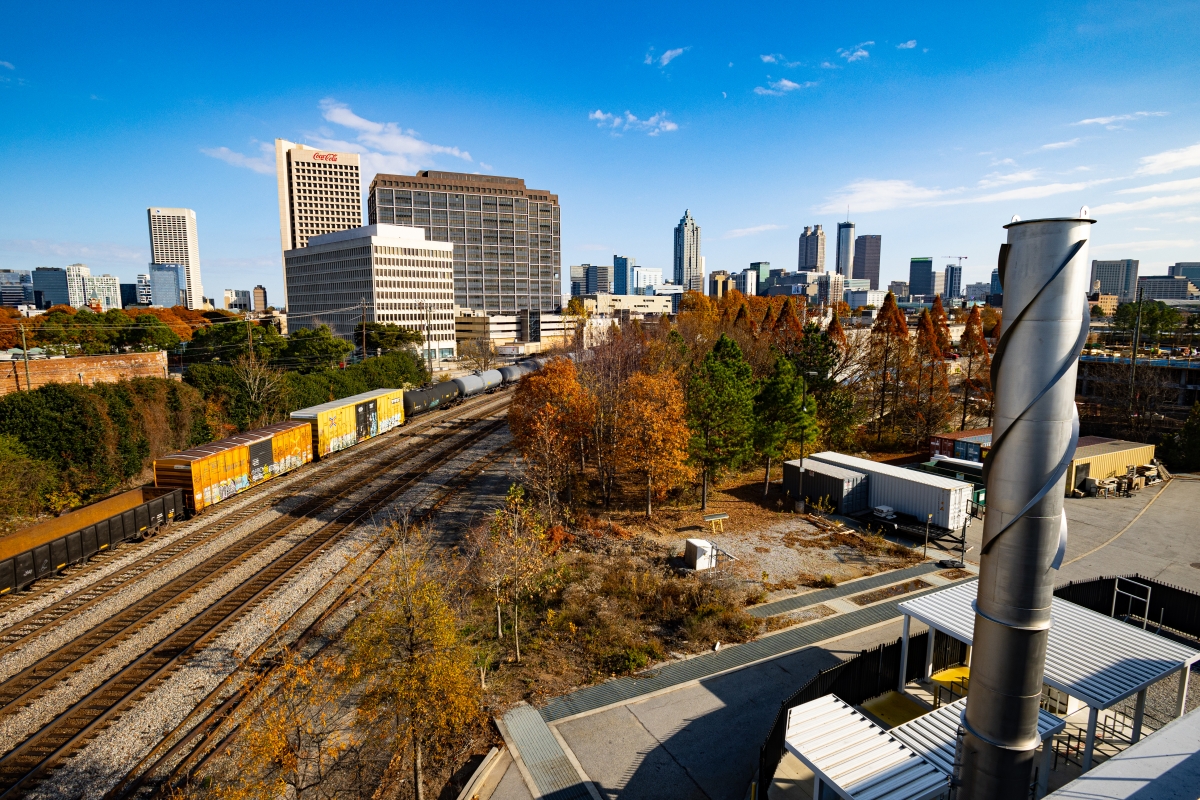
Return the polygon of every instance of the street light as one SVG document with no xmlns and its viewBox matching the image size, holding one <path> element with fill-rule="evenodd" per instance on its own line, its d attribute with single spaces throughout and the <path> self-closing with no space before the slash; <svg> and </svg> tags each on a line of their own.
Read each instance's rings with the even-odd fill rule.
<svg viewBox="0 0 1200 800">
<path fill-rule="evenodd" d="M 932 518 L 932 512 L 927 517 L 927 523 L 925 533 L 925 540 L 923 553 L 923 557 L 927 559 L 927 551 L 928 547 L 930 526 Z"/>
<path fill-rule="evenodd" d="M 802 392 L 802 407 L 801 412 L 802 416 L 801 433 L 801 461 L 803 461 L 805 449 L 806 437 L 806 418 L 805 416 L 806 410 L 807 391 L 809 380 L 805 377 Z M 815 376 L 819 373 L 815 371 L 806 371 L 805 376 Z"/>
</svg>

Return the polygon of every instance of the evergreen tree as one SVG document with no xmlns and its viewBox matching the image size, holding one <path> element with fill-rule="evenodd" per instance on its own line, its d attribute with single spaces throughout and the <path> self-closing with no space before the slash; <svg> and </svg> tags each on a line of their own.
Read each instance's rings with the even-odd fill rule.
<svg viewBox="0 0 1200 800">
<path fill-rule="evenodd" d="M 774 372 L 762 385 L 755 399 L 755 450 L 765 459 L 764 498 L 769 494 L 771 461 L 780 458 L 789 444 L 796 442 L 808 443 L 815 440 L 817 432 L 814 416 L 815 398 L 806 394 L 804 378 L 797 375 L 791 361 L 779 353 L 776 359 Z"/>
<path fill-rule="evenodd" d="M 709 477 L 721 470 L 741 465 L 752 452 L 754 424 L 754 387 L 751 369 L 735 342 L 723 334 L 690 377 L 688 387 L 687 408 L 689 425 L 692 434 L 689 449 L 692 461 L 700 468 L 702 484 L 702 510 L 707 510 Z"/>
<path fill-rule="evenodd" d="M 1170 469 L 1179 472 L 1184 471 L 1191 472 L 1200 470 L 1200 403 L 1195 403 L 1185 424 L 1177 434 L 1165 438 L 1163 450 L 1163 460 Z"/>
</svg>

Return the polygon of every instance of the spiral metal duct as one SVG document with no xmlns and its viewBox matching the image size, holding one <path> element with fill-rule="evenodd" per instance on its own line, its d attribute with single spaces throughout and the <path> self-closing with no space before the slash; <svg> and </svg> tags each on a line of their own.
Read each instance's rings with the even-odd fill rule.
<svg viewBox="0 0 1200 800">
<path fill-rule="evenodd" d="M 993 445 L 984 467 L 988 506 L 983 535 L 969 692 L 963 723 L 965 735 L 959 796 L 976 800 L 1028 798 L 1034 754 L 1039 744 L 1037 722 L 1050 620 L 1054 570 L 1060 565 L 1066 544 L 1066 520 L 1063 506 L 1065 477 L 1079 437 L 1079 420 L 1074 400 L 1078 357 L 1088 336 L 1087 243 L 1091 223 L 1085 208 L 1077 219 L 1015 220 L 1007 226 L 1009 242 L 1001 247 L 999 262 L 1005 312 L 991 373 L 994 394 Z"/>
</svg>

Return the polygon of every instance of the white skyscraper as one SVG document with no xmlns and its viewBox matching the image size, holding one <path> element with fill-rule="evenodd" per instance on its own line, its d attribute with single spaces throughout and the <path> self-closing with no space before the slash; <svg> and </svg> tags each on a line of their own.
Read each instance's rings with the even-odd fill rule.
<svg viewBox="0 0 1200 800">
<path fill-rule="evenodd" d="M 282 252 L 307 246 L 309 237 L 362 227 L 362 195 L 359 154 L 317 150 L 309 146 L 276 138 L 276 164 Z M 285 277 L 285 308 L 287 302 Z"/>
<path fill-rule="evenodd" d="M 152 305 L 152 292 L 150 274 L 140 274 L 136 276 L 136 297 L 138 305 Z"/>
<path fill-rule="evenodd" d="M 87 297 L 86 280 L 91 277 L 90 269 L 84 264 L 79 263 L 70 265 L 65 268 L 69 301 L 71 307 L 80 308 L 86 305 Z"/>
<path fill-rule="evenodd" d="M 837 236 L 837 252 L 836 273 L 846 278 L 851 277 L 854 259 L 855 235 L 855 224 L 847 221 L 838 223 Z"/>
<path fill-rule="evenodd" d="M 683 287 L 684 291 L 704 292 L 704 266 L 701 254 L 701 229 L 690 215 L 689 208 L 674 230 L 674 282 Z"/>
<path fill-rule="evenodd" d="M 178 264 L 184 268 L 186 301 L 187 307 L 193 310 L 202 308 L 204 298 L 201 277 L 198 244 L 196 214 L 192 209 L 151 207 L 148 211 L 152 264 Z"/>
<path fill-rule="evenodd" d="M 117 277 L 106 274 L 98 276 L 88 276 L 83 279 L 85 296 L 84 305 L 97 301 L 102 311 L 121 308 L 120 284 Z"/>
</svg>

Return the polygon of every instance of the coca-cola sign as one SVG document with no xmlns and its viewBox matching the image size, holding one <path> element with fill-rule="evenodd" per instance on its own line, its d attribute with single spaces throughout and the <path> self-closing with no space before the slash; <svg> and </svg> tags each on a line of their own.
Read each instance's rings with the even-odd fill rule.
<svg viewBox="0 0 1200 800">
<path fill-rule="evenodd" d="M 319 161 L 336 162 L 338 161 L 338 154 L 334 153 L 316 153 L 312 156 L 313 160 Z"/>
</svg>

